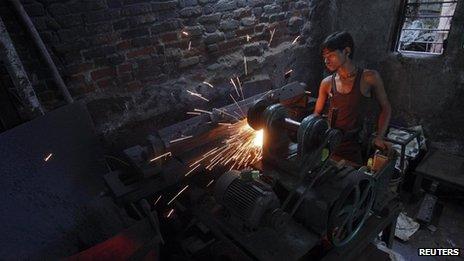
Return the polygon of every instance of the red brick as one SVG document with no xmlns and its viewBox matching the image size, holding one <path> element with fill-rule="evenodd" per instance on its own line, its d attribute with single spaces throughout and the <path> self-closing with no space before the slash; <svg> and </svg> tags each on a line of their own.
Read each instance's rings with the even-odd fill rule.
<svg viewBox="0 0 464 261">
<path fill-rule="evenodd" d="M 95 36 L 95 38 L 94 43 L 97 44 L 105 45 L 106 44 L 111 44 L 117 39 L 116 34 L 112 33 L 108 34 Z"/>
<path fill-rule="evenodd" d="M 160 35 L 161 41 L 165 43 L 176 41 L 178 40 L 178 33 L 176 32 L 170 32 Z"/>
<path fill-rule="evenodd" d="M 264 24 L 259 24 L 261 25 L 256 25 L 255 28 L 255 32 L 257 33 L 262 32 L 264 28 Z"/>
<path fill-rule="evenodd" d="M 124 63 L 126 64 L 122 64 L 118 66 L 118 72 L 119 74 L 127 72 L 130 72 L 132 69 L 132 64 L 128 63 Z"/>
<path fill-rule="evenodd" d="M 250 28 L 246 28 L 240 29 L 235 31 L 237 36 L 244 36 L 249 35 L 250 37 L 253 33 L 254 35 L 254 28 L 252 27 Z"/>
<path fill-rule="evenodd" d="M 127 59 L 131 59 L 137 57 L 146 56 L 151 54 L 155 52 L 155 48 L 151 46 L 149 47 L 148 47 L 133 51 L 127 53 L 126 55 Z"/>
<path fill-rule="evenodd" d="M 142 88 L 142 84 L 138 81 L 134 81 L 127 84 L 127 89 L 130 91 L 136 91 L 141 89 Z"/>
<path fill-rule="evenodd" d="M 265 34 L 256 34 L 258 35 L 253 35 L 250 40 L 250 42 L 252 42 L 264 40 L 268 40 L 270 39 L 265 39 Z"/>
<path fill-rule="evenodd" d="M 106 67 L 108 68 L 104 68 L 96 70 L 91 72 L 91 76 L 93 80 L 95 80 L 102 79 L 102 78 L 114 76 L 114 69 L 112 68 Z"/>
<path fill-rule="evenodd" d="M 127 41 L 123 41 L 117 44 L 117 49 L 120 50 L 126 50 L 131 48 L 132 47 L 131 42 L 130 40 L 125 40 Z"/>
<path fill-rule="evenodd" d="M 73 85 L 85 84 L 85 76 L 82 74 L 78 74 L 76 75 L 72 75 L 70 78 L 70 84 Z"/>
<path fill-rule="evenodd" d="M 182 39 L 182 40 L 174 42 L 171 42 L 165 45 L 165 48 L 178 48 L 187 50 L 188 49 L 189 41 L 188 39 Z"/>
<path fill-rule="evenodd" d="M 128 82 L 132 81 L 133 78 L 131 73 L 127 72 L 129 73 L 125 73 L 118 75 L 118 82 L 124 84 Z"/>
<path fill-rule="evenodd" d="M 221 50 L 225 50 L 237 47 L 241 45 L 246 43 L 246 37 L 241 37 L 239 38 L 235 38 L 226 42 L 219 43 L 219 49 Z"/>
<path fill-rule="evenodd" d="M 238 18 L 242 18 L 247 17 L 252 15 L 252 10 L 250 9 L 251 10 L 247 10 L 241 13 L 238 17 Z"/>
<path fill-rule="evenodd" d="M 68 67 L 67 72 L 72 75 L 74 74 L 78 74 L 84 72 L 86 72 L 92 69 L 93 69 L 93 63 L 81 63 L 83 64 L 79 64 Z"/>
<path fill-rule="evenodd" d="M 105 89 L 109 87 L 114 86 L 113 81 L 109 79 L 102 79 L 104 80 L 99 80 L 97 83 L 98 87 L 101 89 Z"/>
<path fill-rule="evenodd" d="M 71 91 L 73 96 L 77 95 L 81 95 L 95 91 L 96 88 L 94 84 L 85 84 L 81 85 L 78 85 L 72 88 Z"/>
<path fill-rule="evenodd" d="M 275 47 L 282 43 L 286 41 L 293 41 L 295 37 L 292 37 L 288 35 L 282 35 L 278 36 L 274 36 L 273 40 L 271 44 L 271 47 Z"/>
</svg>

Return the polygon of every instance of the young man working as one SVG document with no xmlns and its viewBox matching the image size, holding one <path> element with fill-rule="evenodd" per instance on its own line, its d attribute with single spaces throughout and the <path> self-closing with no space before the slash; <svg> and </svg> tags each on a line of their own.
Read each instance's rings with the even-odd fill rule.
<svg viewBox="0 0 464 261">
<path fill-rule="evenodd" d="M 378 122 L 377 136 L 374 141 L 375 145 L 382 149 L 386 149 L 390 145 L 383 138 L 388 126 L 391 114 L 391 106 L 388 100 L 381 77 L 377 71 L 359 68 L 353 63 L 354 45 L 352 37 L 348 32 L 336 32 L 327 37 L 321 46 L 322 54 L 326 67 L 333 74 L 323 79 L 320 85 L 319 92 L 314 112 L 314 114 L 319 115 L 323 112 L 326 101 L 329 100 L 329 115 L 336 110 L 337 114 L 336 121 L 330 124 L 334 127 L 342 130 L 344 135 L 342 142 L 335 150 L 332 156 L 335 160 L 345 159 L 362 166 L 361 144 L 359 142 L 359 133 L 363 125 L 368 100 L 375 97 L 381 109 L 377 122 Z"/>
</svg>

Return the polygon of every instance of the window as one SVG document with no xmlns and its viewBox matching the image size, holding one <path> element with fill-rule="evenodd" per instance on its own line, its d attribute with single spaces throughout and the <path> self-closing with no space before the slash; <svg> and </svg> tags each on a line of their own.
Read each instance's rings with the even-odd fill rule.
<svg viewBox="0 0 464 261">
<path fill-rule="evenodd" d="M 402 53 L 413 53 L 442 54 L 446 47 L 448 34 L 450 30 L 451 21 L 453 17 L 456 6 L 458 0 L 406 0 L 401 23 L 401 29 L 396 46 L 396 50 Z"/>
</svg>

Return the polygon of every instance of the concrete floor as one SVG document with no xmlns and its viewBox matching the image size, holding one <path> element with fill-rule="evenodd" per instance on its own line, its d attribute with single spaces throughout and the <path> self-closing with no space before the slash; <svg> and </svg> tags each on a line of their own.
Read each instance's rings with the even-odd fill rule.
<svg viewBox="0 0 464 261">
<path fill-rule="evenodd" d="M 462 252 L 464 247 L 464 193 L 445 187 L 441 187 L 437 192 L 438 200 L 437 211 L 434 215 L 431 224 L 436 227 L 436 231 L 432 231 L 425 225 L 421 225 L 420 229 L 412 236 L 409 241 L 403 242 L 396 237 L 393 246 L 393 250 L 401 254 L 405 260 L 464 260 L 464 253 Z M 418 256 L 418 248 L 461 248 L 461 257 L 428 257 Z M 420 206 L 423 196 L 413 198 L 409 192 L 402 195 L 403 202 L 405 202 L 405 213 L 410 217 L 414 218 Z"/>
</svg>

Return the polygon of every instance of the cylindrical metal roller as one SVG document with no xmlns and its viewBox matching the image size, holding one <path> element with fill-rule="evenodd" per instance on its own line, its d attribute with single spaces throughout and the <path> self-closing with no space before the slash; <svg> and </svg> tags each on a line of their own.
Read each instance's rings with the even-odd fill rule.
<svg viewBox="0 0 464 261">
<path fill-rule="evenodd" d="M 275 130 L 280 127 L 280 128 L 285 126 L 285 119 L 288 118 L 287 110 L 283 105 L 279 104 L 274 104 L 270 106 L 264 111 L 263 119 L 264 117 L 265 128 L 270 131 Z"/>
<path fill-rule="evenodd" d="M 249 126 L 256 130 L 267 128 L 271 125 L 275 127 L 278 126 L 296 133 L 301 123 L 288 117 L 288 113 L 286 107 L 280 104 L 273 104 L 273 102 L 268 100 L 259 100 L 248 110 L 247 117 L 247 121 Z"/>
<path fill-rule="evenodd" d="M 263 118 L 263 114 L 265 109 L 272 104 L 272 101 L 268 100 L 262 99 L 257 101 L 256 101 L 253 106 L 250 107 L 247 113 L 247 121 L 249 126 L 256 130 L 261 130 L 264 126 Z"/>
<path fill-rule="evenodd" d="M 327 121 L 318 116 L 310 115 L 303 119 L 299 127 L 297 137 L 298 142 L 300 151 L 303 152 L 312 148 L 317 147 L 322 143 L 326 136 L 325 134 L 329 127 Z"/>
</svg>

